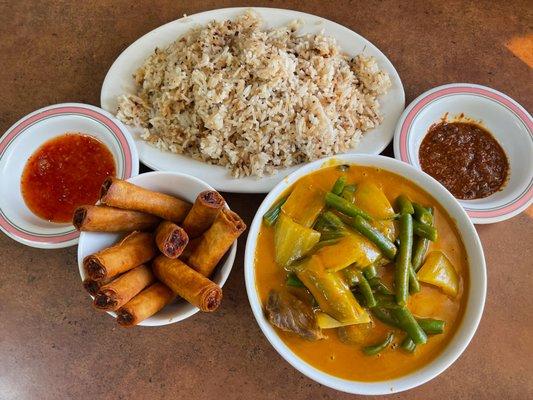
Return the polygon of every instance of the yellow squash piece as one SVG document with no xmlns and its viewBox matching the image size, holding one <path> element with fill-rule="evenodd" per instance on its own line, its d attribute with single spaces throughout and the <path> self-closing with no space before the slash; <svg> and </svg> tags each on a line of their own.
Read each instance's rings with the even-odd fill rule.
<svg viewBox="0 0 533 400">
<path fill-rule="evenodd" d="M 283 212 L 297 223 L 306 227 L 311 227 L 325 205 L 325 194 L 323 190 L 314 185 L 310 179 L 303 178 L 296 183 L 291 193 L 282 207 Z"/>
<path fill-rule="evenodd" d="M 372 182 L 364 181 L 357 185 L 357 189 L 355 193 L 355 204 L 364 211 L 371 215 L 375 220 L 370 223 L 379 230 L 392 241 L 396 238 L 396 231 L 393 219 L 391 219 L 394 215 L 394 210 L 392 206 L 382 190 Z"/>
<path fill-rule="evenodd" d="M 276 262 L 281 266 L 285 268 L 294 261 L 302 257 L 306 254 L 317 244 L 320 239 L 320 233 L 310 228 L 301 225 L 295 222 L 283 212 L 281 212 L 276 222 L 274 235 L 275 253 Z"/>
<path fill-rule="evenodd" d="M 338 271 L 343 269 L 354 263 L 360 268 L 364 268 L 378 260 L 381 256 L 379 249 L 373 243 L 363 236 L 356 233 L 347 233 L 340 241 L 332 245 L 323 247 L 315 253 L 321 260 L 326 270 L 331 271 Z"/>
<path fill-rule="evenodd" d="M 366 323 L 370 322 L 370 318 L 366 310 L 358 303 L 353 294 L 338 272 L 330 272 L 326 271 L 319 257 L 314 254 L 304 262 L 297 266 L 296 274 L 313 295 L 320 307 L 321 311 L 328 314 L 333 318 L 343 324 L 349 324 Z"/>
<path fill-rule="evenodd" d="M 457 295 L 459 288 L 459 278 L 455 269 L 443 252 L 439 251 L 434 251 L 429 253 L 425 262 L 417 274 L 419 281 L 434 285 L 440 288 L 448 295 L 454 297 Z"/>
</svg>

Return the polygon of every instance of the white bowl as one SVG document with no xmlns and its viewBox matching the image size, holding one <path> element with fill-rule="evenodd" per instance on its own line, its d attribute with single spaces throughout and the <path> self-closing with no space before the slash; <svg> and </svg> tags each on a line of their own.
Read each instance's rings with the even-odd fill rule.
<svg viewBox="0 0 533 400">
<path fill-rule="evenodd" d="M 211 186 L 199 179 L 189 175 L 171 172 L 147 172 L 127 180 L 141 187 L 175 196 L 193 203 L 200 192 L 207 190 L 214 190 Z M 81 232 L 78 248 L 78 262 L 79 272 L 83 282 L 86 276 L 83 266 L 83 259 L 87 256 L 117 243 L 124 234 L 91 232 Z M 139 326 L 159 326 L 179 322 L 197 313 L 199 309 L 183 300 L 179 300 L 170 304 L 151 317 L 141 322 Z M 235 258 L 237 246 L 237 241 L 235 241 L 216 269 L 214 274 L 210 279 L 222 287 L 230 274 Z M 116 313 L 108 312 L 111 316 L 116 317 Z"/>
<path fill-rule="evenodd" d="M 125 179 L 138 174 L 139 163 L 137 150 L 132 138 L 125 126 L 108 112 L 90 105 L 75 103 L 63 103 L 42 108 L 27 115 L 15 123 L 0 139 L 0 229 L 7 235 L 17 241 L 29 246 L 48 249 L 72 246 L 78 242 L 79 234 L 71 223 L 54 223 L 40 218 L 31 212 L 24 202 L 20 188 L 21 176 L 27 160 L 44 142 L 68 132 L 81 132 L 94 137 L 103 142 L 113 155 L 116 165 L 117 176 Z"/>
<path fill-rule="evenodd" d="M 438 122 L 448 112 L 450 119 L 462 113 L 468 118 L 478 121 L 490 131 L 502 147 L 507 155 L 510 166 L 509 179 L 501 190 L 485 198 L 472 200 L 458 200 L 474 223 L 479 224 L 493 223 L 513 217 L 528 207 L 533 202 L 533 120 L 526 110 L 511 98 L 502 93 L 487 87 L 471 84 L 459 83 L 440 86 L 423 93 L 406 108 L 397 125 L 394 138 L 394 149 L 395 157 L 420 169 L 418 153 L 420 145 L 430 126 Z"/>
<path fill-rule="evenodd" d="M 268 195 L 259 208 L 250 227 L 245 254 L 245 277 L 247 293 L 253 313 L 261 329 L 269 341 L 282 357 L 298 370 L 310 378 L 322 384 L 344 392 L 369 395 L 388 394 L 399 392 L 418 386 L 437 376 L 452 364 L 463 352 L 474 335 L 482 315 L 486 293 L 486 269 L 482 246 L 474 226 L 457 200 L 437 181 L 425 173 L 397 160 L 383 156 L 363 155 L 339 155 L 334 157 L 307 164 L 278 184 Z M 316 170 L 334 164 L 352 164 L 377 167 L 397 174 L 407 178 L 432 195 L 446 210 L 455 221 L 465 246 L 468 258 L 470 285 L 467 295 L 467 301 L 464 315 L 458 328 L 447 347 L 433 360 L 423 367 L 407 375 L 389 380 L 374 382 L 353 381 L 339 378 L 317 369 L 298 357 L 280 338 L 265 316 L 256 288 L 254 260 L 258 235 L 261 227 L 262 217 L 280 195 L 300 178 Z"/>
</svg>

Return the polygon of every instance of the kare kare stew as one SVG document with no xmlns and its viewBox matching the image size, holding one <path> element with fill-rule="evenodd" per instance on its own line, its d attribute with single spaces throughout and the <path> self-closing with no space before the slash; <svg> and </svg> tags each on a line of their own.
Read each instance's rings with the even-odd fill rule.
<svg viewBox="0 0 533 400">
<path fill-rule="evenodd" d="M 435 358 L 451 339 L 463 314 L 468 286 L 468 269 L 466 251 L 453 221 L 442 207 L 427 193 L 408 180 L 385 170 L 353 165 L 342 165 L 323 168 L 300 179 L 280 198 L 264 216 L 255 254 L 256 286 L 267 317 L 287 346 L 298 356 L 316 368 L 340 378 L 363 381 L 376 381 L 396 378 L 420 368 Z"/>
</svg>

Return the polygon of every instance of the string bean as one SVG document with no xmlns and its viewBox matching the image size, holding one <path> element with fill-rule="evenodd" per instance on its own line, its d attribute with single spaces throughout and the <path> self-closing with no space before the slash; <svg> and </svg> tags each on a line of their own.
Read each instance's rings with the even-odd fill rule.
<svg viewBox="0 0 533 400">
<path fill-rule="evenodd" d="M 288 197 L 285 197 L 281 199 L 276 203 L 264 214 L 263 219 L 264 223 L 268 226 L 272 226 L 276 221 L 278 217 L 281 212 L 281 208 L 286 201 Z"/>
<path fill-rule="evenodd" d="M 376 355 L 378 354 L 385 349 L 392 343 L 394 336 L 394 335 L 391 331 L 383 342 L 375 344 L 375 345 L 368 346 L 363 348 L 363 352 L 367 355 Z"/>
<path fill-rule="evenodd" d="M 399 235 L 400 239 L 400 245 L 398 255 L 396 262 L 395 277 L 396 302 L 400 305 L 404 305 L 406 304 L 409 292 L 409 271 L 412 251 L 413 231 L 413 225 L 412 216 L 407 213 L 401 215 L 400 220 L 400 231 Z"/>
</svg>

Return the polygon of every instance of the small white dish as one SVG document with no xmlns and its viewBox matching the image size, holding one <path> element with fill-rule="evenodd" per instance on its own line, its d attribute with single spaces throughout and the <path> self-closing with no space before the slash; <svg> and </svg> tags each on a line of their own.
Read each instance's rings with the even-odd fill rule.
<svg viewBox="0 0 533 400">
<path fill-rule="evenodd" d="M 405 106 L 405 98 L 403 86 L 399 76 L 392 64 L 380 50 L 366 39 L 349 29 L 331 21 L 317 16 L 295 11 L 271 8 L 253 7 L 252 9 L 260 15 L 266 28 L 283 26 L 294 20 L 301 20 L 303 25 L 299 32 L 303 34 L 316 33 L 323 29 L 326 34 L 335 38 L 342 49 L 348 54 L 362 54 L 375 57 L 379 66 L 389 74 L 392 84 L 388 93 L 380 98 L 381 110 L 384 117 L 383 122 L 376 128 L 366 133 L 356 148 L 348 153 L 379 154 L 392 140 L 395 125 Z M 101 96 L 101 107 L 112 113 L 117 113 L 117 98 L 126 93 L 135 93 L 135 85 L 133 74 L 156 47 L 165 47 L 197 25 L 204 25 L 213 20 L 219 21 L 234 18 L 251 8 L 242 7 L 213 10 L 185 17 L 166 24 L 146 34 L 133 43 L 118 57 L 109 70 L 102 85 Z M 249 177 L 238 179 L 232 178 L 228 170 L 220 166 L 210 165 L 187 156 L 162 151 L 150 145 L 139 137 L 140 130 L 128 126 L 134 136 L 141 160 L 144 164 L 155 170 L 182 172 L 201 177 L 216 189 L 221 191 L 251 193 L 266 193 L 285 177 L 301 166 L 296 166 L 280 170 L 274 175 L 261 178 Z"/>
<path fill-rule="evenodd" d="M 214 190 L 211 186 L 199 179 L 189 175 L 171 172 L 164 172 L 154 171 L 131 177 L 128 181 L 144 188 L 172 195 L 193 203 L 200 192 L 207 190 Z M 115 233 L 81 232 L 78 248 L 78 263 L 79 271 L 82 281 L 87 277 L 82 263 L 85 257 L 117 243 L 124 234 Z M 181 321 L 197 313 L 199 309 L 183 300 L 178 300 L 170 304 L 151 317 L 141 322 L 138 326 L 161 326 Z M 237 248 L 236 240 L 220 262 L 213 275 L 210 279 L 222 287 L 229 276 L 234 262 Z M 108 312 L 111 316 L 116 317 L 116 313 Z"/>
<path fill-rule="evenodd" d="M 509 178 L 501 190 L 485 198 L 472 200 L 458 200 L 475 224 L 486 224 L 506 220 L 525 210 L 533 202 L 533 119 L 521 105 L 506 95 L 498 91 L 484 86 L 464 83 L 456 83 L 437 87 L 426 92 L 419 96 L 406 108 L 397 125 L 394 137 L 394 150 L 395 158 L 408 163 L 420 169 L 418 149 L 430 126 L 438 122 L 447 114 L 452 118 L 462 113 L 468 118 L 480 122 L 495 138 L 505 151 L 510 165 Z"/>
<path fill-rule="evenodd" d="M 42 108 L 27 115 L 10 127 L 0 139 L 0 210 L 0 229 L 7 235 L 17 241 L 29 246 L 48 249 L 72 246 L 78 242 L 79 234 L 71 223 L 60 224 L 47 221 L 33 214 L 24 203 L 20 188 L 21 176 L 27 160 L 44 142 L 68 132 L 80 132 L 94 137 L 103 142 L 113 155 L 116 165 L 117 176 L 125 179 L 138 174 L 139 163 L 137 150 L 130 134 L 124 125 L 109 113 L 95 106 L 76 103 L 63 103 Z"/>
<path fill-rule="evenodd" d="M 407 390 L 423 384 L 437 376 L 449 367 L 464 351 L 474 335 L 480 321 L 485 303 L 487 278 L 485 261 L 481 242 L 471 221 L 457 200 L 439 183 L 429 175 L 405 163 L 383 156 L 346 154 L 316 161 L 302 167 L 278 184 L 267 196 L 259 208 L 250 227 L 245 252 L 245 279 L 248 298 L 254 315 L 262 331 L 272 345 L 283 358 L 302 373 L 317 382 L 337 390 L 355 394 L 370 395 L 392 394 Z M 395 379 L 373 382 L 353 381 L 339 378 L 317 369 L 298 357 L 280 338 L 265 316 L 255 283 L 255 255 L 258 235 L 262 224 L 262 217 L 282 193 L 302 177 L 325 166 L 330 166 L 337 164 L 351 164 L 375 167 L 389 171 L 408 179 L 432 195 L 456 222 L 456 226 L 462 238 L 468 258 L 470 286 L 468 290 L 466 307 L 462 320 L 450 342 L 435 359 L 421 368 L 407 375 Z"/>
</svg>

